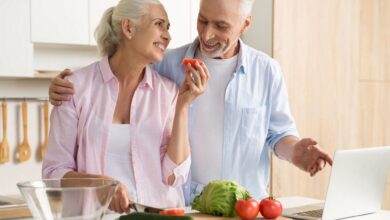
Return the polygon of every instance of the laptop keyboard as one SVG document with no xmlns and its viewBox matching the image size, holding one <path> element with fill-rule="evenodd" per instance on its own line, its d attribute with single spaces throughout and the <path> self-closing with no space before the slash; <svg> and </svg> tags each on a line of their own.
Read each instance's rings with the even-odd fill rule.
<svg viewBox="0 0 390 220">
<path fill-rule="evenodd" d="M 298 215 L 302 216 L 317 217 L 319 218 L 322 217 L 323 211 L 323 209 L 319 209 L 317 210 L 312 210 L 303 212 L 295 213 Z"/>
</svg>

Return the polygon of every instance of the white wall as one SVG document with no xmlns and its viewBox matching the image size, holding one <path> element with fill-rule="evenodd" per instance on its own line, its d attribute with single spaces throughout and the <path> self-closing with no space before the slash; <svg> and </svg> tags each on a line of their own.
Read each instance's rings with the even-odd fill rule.
<svg viewBox="0 0 390 220">
<path fill-rule="evenodd" d="M 14 156 L 18 145 L 22 142 L 23 136 L 22 127 L 21 104 L 20 102 L 7 102 L 8 106 L 8 130 L 7 128 L 8 134 L 7 138 L 10 146 L 10 153 L 11 157 L 10 162 L 4 164 L 0 164 L 0 195 L 12 195 L 20 193 L 15 185 L 18 181 L 41 179 L 41 166 L 42 162 L 39 160 L 38 153 L 39 146 L 43 141 L 43 130 L 42 103 L 36 102 L 28 102 L 28 138 L 31 149 L 32 157 L 27 161 L 20 164 Z M 0 99 L 3 97 L 47 97 L 47 90 L 50 80 L 46 79 L 14 79 L 0 78 Z M 3 135 L 2 126 L 3 121 L 0 113 L 0 143 Z"/>
<path fill-rule="evenodd" d="M 248 32 L 242 39 L 249 45 L 272 56 L 272 48 L 273 28 L 272 30 L 273 24 L 273 0 L 255 0 L 252 15 L 252 25 Z"/>
</svg>

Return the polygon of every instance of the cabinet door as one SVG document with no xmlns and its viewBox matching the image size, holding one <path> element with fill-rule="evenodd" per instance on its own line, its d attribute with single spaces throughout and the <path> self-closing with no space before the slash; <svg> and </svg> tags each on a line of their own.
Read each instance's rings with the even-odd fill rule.
<svg viewBox="0 0 390 220">
<path fill-rule="evenodd" d="M 89 9 L 89 18 L 90 22 L 89 27 L 89 40 L 91 45 L 96 45 L 96 41 L 94 36 L 96 28 L 100 22 L 101 18 L 102 18 L 103 14 L 109 7 L 116 6 L 119 1 L 120 0 L 103 0 L 105 1 L 99 0 L 90 0 Z"/>
<path fill-rule="evenodd" d="M 47 43 L 70 44 L 76 44 L 84 45 L 89 44 L 89 41 L 88 0 L 31 0 L 31 9 L 32 41 L 35 43 Z"/>
<path fill-rule="evenodd" d="M 0 36 L 0 76 L 33 76 L 32 66 L 33 46 L 30 41 L 30 18 L 29 14 L 30 6 L 30 2 L 25 0 L 0 0 L 0 26 L 2 30 Z"/>
<path fill-rule="evenodd" d="M 169 19 L 171 24 L 170 35 L 171 33 L 172 40 L 168 48 L 175 48 L 191 42 L 191 4 L 190 0 L 160 0 L 164 6 L 168 14 Z"/>
</svg>

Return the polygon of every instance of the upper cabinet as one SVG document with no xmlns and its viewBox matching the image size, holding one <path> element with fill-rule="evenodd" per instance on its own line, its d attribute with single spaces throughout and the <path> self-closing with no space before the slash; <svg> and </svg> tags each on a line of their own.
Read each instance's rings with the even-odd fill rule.
<svg viewBox="0 0 390 220">
<path fill-rule="evenodd" d="M 116 6 L 120 0 L 0 0 L 0 26 L 3 30 L 0 36 L 0 76 L 15 77 L 33 77 L 35 72 L 57 72 L 66 68 L 77 69 L 99 59 L 94 33 L 104 13 L 109 7 Z M 180 1 L 168 0 L 161 0 L 167 11 L 171 24 L 171 32 L 172 40 L 168 48 L 175 48 L 189 43 L 197 36 L 196 25 L 196 19 L 199 9 L 199 0 L 184 0 Z"/>
<path fill-rule="evenodd" d="M 0 26 L 2 30 L 0 36 L 0 76 L 27 76 L 32 73 L 32 62 L 33 46 L 30 41 L 30 17 L 29 15 L 30 5 L 29 1 L 23 0 L 0 0 Z"/>
<path fill-rule="evenodd" d="M 31 0 L 31 40 L 35 43 L 51 43 L 64 44 L 87 45 L 89 44 L 89 0 L 84 0 Z"/>
<path fill-rule="evenodd" d="M 96 45 L 96 41 L 94 35 L 96 28 L 99 24 L 102 17 L 105 11 L 109 8 L 118 4 L 119 0 L 103 0 L 105 1 L 99 0 L 90 0 L 89 9 L 89 41 L 91 45 Z"/>
</svg>

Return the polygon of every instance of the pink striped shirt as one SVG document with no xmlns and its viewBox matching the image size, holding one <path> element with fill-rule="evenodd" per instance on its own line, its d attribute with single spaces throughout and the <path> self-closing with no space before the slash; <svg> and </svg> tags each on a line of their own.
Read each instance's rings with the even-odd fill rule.
<svg viewBox="0 0 390 220">
<path fill-rule="evenodd" d="M 119 82 L 112 72 L 106 55 L 100 61 L 74 72 L 68 79 L 75 84 L 75 93 L 70 102 L 63 102 L 61 106 L 54 108 L 51 114 L 51 127 L 49 137 L 49 143 L 42 169 L 43 178 L 62 178 L 67 172 L 74 171 L 92 174 L 99 174 L 104 175 L 104 167 L 110 164 L 104 164 L 104 159 L 110 126 L 111 126 L 119 90 Z M 172 127 L 178 90 L 176 84 L 159 75 L 156 71 L 147 66 L 143 79 L 136 90 L 133 97 L 130 115 L 131 120 L 130 127 L 132 160 L 128 165 L 133 167 L 138 202 L 144 204 L 162 208 L 173 207 L 184 207 L 184 200 L 182 186 L 187 179 L 191 161 L 190 156 L 178 166 L 167 156 L 167 147 Z M 175 174 L 175 182 L 171 187 L 167 183 L 167 179 L 171 174 Z"/>
</svg>

